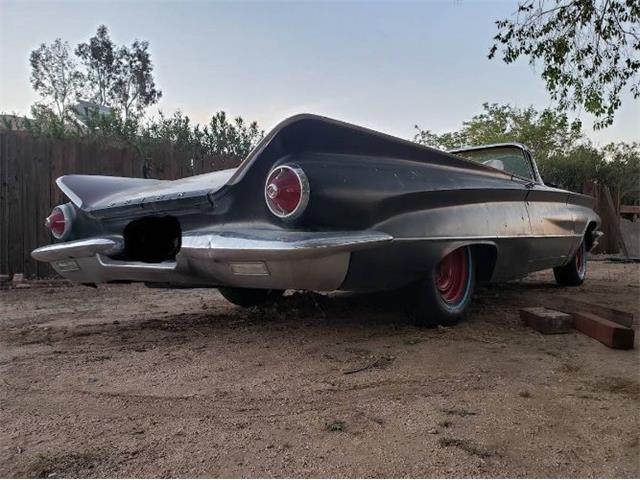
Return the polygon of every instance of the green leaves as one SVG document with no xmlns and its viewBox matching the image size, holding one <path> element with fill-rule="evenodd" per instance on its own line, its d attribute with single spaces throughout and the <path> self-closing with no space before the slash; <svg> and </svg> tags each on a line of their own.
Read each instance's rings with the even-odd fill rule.
<svg viewBox="0 0 640 480">
<path fill-rule="evenodd" d="M 640 7 L 637 0 L 524 0 L 519 3 L 514 18 L 495 21 L 498 32 L 489 51 L 488 58 L 494 58 L 500 49 L 504 63 L 512 63 L 521 57 L 527 57 L 532 65 L 542 64 L 541 76 L 551 96 L 563 111 L 582 109 L 596 116 L 595 128 L 603 128 L 612 124 L 616 112 L 621 105 L 620 96 L 627 87 L 635 98 L 640 97 Z"/>
<path fill-rule="evenodd" d="M 24 120 L 26 130 L 35 135 L 61 139 L 68 138 L 85 138 L 106 143 L 134 146 L 144 158 L 159 145 L 171 144 L 178 150 L 188 155 L 192 162 L 213 156 L 242 160 L 265 135 L 256 122 L 247 122 L 240 116 L 230 121 L 224 111 L 216 112 L 207 124 L 203 125 L 192 123 L 190 118 L 178 111 L 169 117 L 160 112 L 157 118 L 152 118 L 146 121 L 137 116 L 123 117 L 114 112 L 106 114 L 95 111 L 88 111 L 82 122 L 71 116 L 63 120 L 50 109 L 41 105 L 35 105 L 31 112 L 32 118 Z"/>
<path fill-rule="evenodd" d="M 462 146 L 509 142 L 519 142 L 531 149 L 543 179 L 574 191 L 581 191 L 585 182 L 589 180 L 596 180 L 619 192 L 623 201 L 630 204 L 640 203 L 640 143 L 629 143 L 609 144 L 602 148 L 596 148 L 582 135 L 582 126 L 579 120 L 570 121 L 564 112 L 552 109 L 536 110 L 532 107 L 520 109 L 511 106 L 484 103 L 483 112 L 464 122 L 460 130 L 438 134 L 428 130 L 422 130 L 416 125 L 415 142 L 442 149 L 450 149 Z"/>
<path fill-rule="evenodd" d="M 107 26 L 101 25 L 97 30 L 96 35 L 90 38 L 89 42 L 79 44 L 75 51 L 86 70 L 82 73 L 83 93 L 95 103 L 117 109 L 127 119 L 133 116 L 141 116 L 146 108 L 158 102 L 162 95 L 161 91 L 156 87 L 153 75 L 153 65 L 151 61 L 148 42 L 135 40 L 130 47 L 124 46 L 117 47 L 110 38 Z"/>
<path fill-rule="evenodd" d="M 30 79 L 33 89 L 42 96 L 43 105 L 55 112 L 61 119 L 66 116 L 71 105 L 81 89 L 82 79 L 75 60 L 70 53 L 69 44 L 59 38 L 49 45 L 43 44 L 31 52 L 30 57 L 31 74 Z"/>
<path fill-rule="evenodd" d="M 483 112 L 464 122 L 461 130 L 442 134 L 435 134 L 429 130 L 423 131 L 416 125 L 417 132 L 413 141 L 438 148 L 449 149 L 469 145 L 477 145 L 493 143 L 512 142 L 516 141 L 527 145 L 537 157 L 546 157 L 551 154 L 560 153 L 572 148 L 582 140 L 581 125 L 579 121 L 570 122 L 566 114 L 552 109 L 538 111 L 531 107 L 519 109 L 510 105 L 489 104 L 485 103 L 483 107 Z"/>
<path fill-rule="evenodd" d="M 265 134 L 258 126 L 257 122 L 246 123 L 242 117 L 237 117 L 231 121 L 227 118 L 225 111 L 219 111 L 212 116 L 207 125 L 192 124 L 190 118 L 178 111 L 168 118 L 160 111 L 159 118 L 150 120 L 145 126 L 141 127 L 139 135 L 141 143 L 148 146 L 157 143 L 172 143 L 180 150 L 189 154 L 195 160 L 208 156 L 222 156 L 228 158 L 240 159 L 245 158 Z"/>
<path fill-rule="evenodd" d="M 144 121 L 144 111 L 157 102 L 163 94 L 155 85 L 148 41 L 135 40 L 130 47 L 114 45 L 106 26 L 102 25 L 88 41 L 77 46 L 74 52 L 82 67 L 70 52 L 69 44 L 58 39 L 48 46 L 43 44 L 31 53 L 30 61 L 32 69 L 31 81 L 34 89 L 43 96 L 43 101 L 34 105 L 31 110 L 32 119 L 25 119 L 25 128 L 33 134 L 57 138 L 81 137 L 104 142 L 119 143 L 135 147 L 144 157 L 158 144 L 169 143 L 190 156 L 192 163 L 207 156 L 220 156 L 237 159 L 243 159 L 265 134 L 255 122 L 247 123 L 240 116 L 230 121 L 223 110 L 214 114 L 207 125 L 192 124 L 190 118 L 178 111 L 168 118 L 160 111 L 158 117 Z M 81 98 L 90 99 L 92 106 L 75 110 L 72 105 Z"/>
<path fill-rule="evenodd" d="M 43 44 L 30 54 L 31 76 L 31 83 L 35 91 L 41 95 L 42 100 L 37 107 L 48 108 L 57 115 L 60 121 L 71 127 L 76 122 L 70 110 L 75 101 L 82 98 L 91 100 L 98 106 L 109 107 L 127 119 L 136 116 L 142 116 L 146 108 L 158 102 L 163 93 L 155 86 L 148 42 L 136 40 L 131 46 L 116 46 L 110 38 L 107 27 L 102 25 L 88 42 L 79 44 L 76 48 L 74 57 L 67 42 L 57 39 L 50 45 Z"/>
</svg>

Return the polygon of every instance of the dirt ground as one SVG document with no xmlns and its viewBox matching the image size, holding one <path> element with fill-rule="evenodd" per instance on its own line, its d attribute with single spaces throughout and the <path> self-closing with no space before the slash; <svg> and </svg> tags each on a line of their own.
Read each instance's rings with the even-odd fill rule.
<svg viewBox="0 0 640 480">
<path fill-rule="evenodd" d="M 543 305 L 547 296 L 560 294 L 640 313 L 640 265 L 590 262 L 590 278 L 582 288 L 558 289 L 547 271 L 520 281 L 479 290 L 469 321 L 456 327 L 426 330 L 408 326 L 398 305 L 385 296 L 289 294 L 274 306 L 243 310 L 226 303 L 215 290 L 154 290 L 140 286 L 76 287 L 56 286 L 0 290 L 0 476 L 181 477 L 219 476 L 230 477 L 405 477 L 477 476 L 486 477 L 640 477 L 640 359 L 637 351 L 614 351 L 579 333 L 544 336 L 523 326 L 519 320 L 517 307 Z"/>
</svg>

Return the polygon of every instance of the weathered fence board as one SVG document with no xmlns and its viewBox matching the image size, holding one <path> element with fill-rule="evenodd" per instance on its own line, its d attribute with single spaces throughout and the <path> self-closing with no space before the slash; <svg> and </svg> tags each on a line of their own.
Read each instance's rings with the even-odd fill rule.
<svg viewBox="0 0 640 480">
<path fill-rule="evenodd" d="M 608 187 L 592 181 L 586 183 L 583 187 L 584 193 L 595 198 L 595 210 L 601 218 L 601 225 L 600 229 L 604 234 L 600 239 L 599 244 L 594 253 L 616 253 L 620 252 L 622 239 L 620 232 L 620 204 L 612 199 L 618 197 L 618 192 L 610 192 Z"/>
<path fill-rule="evenodd" d="M 49 266 L 32 260 L 29 253 L 36 247 L 52 242 L 52 238 L 44 225 L 44 219 L 54 206 L 69 201 L 55 185 L 56 178 L 66 174 L 93 174 L 135 177 L 143 177 L 146 164 L 149 178 L 172 179 L 238 166 L 238 159 L 218 157 L 209 157 L 192 162 L 188 155 L 178 151 L 170 144 L 159 146 L 145 159 L 134 147 L 107 145 L 101 143 L 74 139 L 54 140 L 34 137 L 25 132 L 0 131 L 0 274 L 23 273 L 27 276 L 47 277 L 55 274 Z"/>
<path fill-rule="evenodd" d="M 8 237 L 7 233 L 8 229 L 8 174 L 7 167 L 8 163 L 7 158 L 8 152 L 7 137 L 0 134 L 0 272 L 8 271 Z"/>
</svg>

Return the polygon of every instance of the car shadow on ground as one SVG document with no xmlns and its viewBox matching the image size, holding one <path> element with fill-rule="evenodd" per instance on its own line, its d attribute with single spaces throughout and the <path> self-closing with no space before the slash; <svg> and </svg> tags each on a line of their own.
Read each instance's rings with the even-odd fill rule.
<svg viewBox="0 0 640 480">
<path fill-rule="evenodd" d="M 6 340 L 16 345 L 30 345 L 37 344 L 54 345 L 59 342 L 110 344 L 126 350 L 128 345 L 134 349 L 151 342 L 168 347 L 174 344 L 184 344 L 198 339 L 205 340 L 238 332 L 261 334 L 285 334 L 290 338 L 295 338 L 295 330 L 312 328 L 319 333 L 338 331 L 363 335 L 396 335 L 400 333 L 414 334 L 427 329 L 411 324 L 405 313 L 406 298 L 401 290 L 387 292 L 363 293 L 340 292 L 328 294 L 309 292 L 290 292 L 271 304 L 248 308 L 237 307 L 216 295 L 212 301 L 203 300 L 199 310 L 186 312 L 167 311 L 146 313 L 110 321 L 83 323 L 74 326 L 48 325 L 19 329 Z M 513 315 L 507 315 L 506 323 L 517 323 L 516 307 L 525 302 L 529 291 L 555 291 L 555 285 L 548 282 L 515 281 L 497 285 L 479 286 L 468 317 L 463 325 L 471 327 L 479 320 L 505 324 L 505 315 L 492 315 L 498 311 L 513 310 Z M 210 290 L 206 290 L 206 297 L 210 297 Z"/>
</svg>

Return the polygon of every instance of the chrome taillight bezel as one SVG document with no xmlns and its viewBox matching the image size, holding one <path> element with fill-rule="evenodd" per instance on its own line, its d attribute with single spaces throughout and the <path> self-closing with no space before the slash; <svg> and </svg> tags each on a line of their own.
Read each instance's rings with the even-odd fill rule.
<svg viewBox="0 0 640 480">
<path fill-rule="evenodd" d="M 71 232 L 73 220 L 74 220 L 74 212 L 72 207 L 68 204 L 62 204 L 54 207 L 49 215 L 45 220 L 45 227 L 49 230 L 53 237 L 59 240 L 64 240 L 68 238 Z M 57 234 L 51 227 L 49 221 L 49 217 L 57 211 L 61 212 L 64 218 L 64 229 L 61 234 Z"/>
<path fill-rule="evenodd" d="M 301 217 L 305 210 L 309 202 L 310 194 L 310 186 L 308 178 L 300 166 L 293 164 L 286 164 L 277 166 L 270 170 L 266 178 L 264 189 L 264 194 L 265 202 L 270 212 L 275 216 L 285 221 L 291 222 Z M 300 188 L 300 199 L 296 207 L 290 212 L 279 211 L 274 208 L 268 194 L 271 177 L 283 169 L 289 170 L 296 175 Z"/>
</svg>

